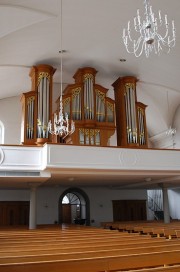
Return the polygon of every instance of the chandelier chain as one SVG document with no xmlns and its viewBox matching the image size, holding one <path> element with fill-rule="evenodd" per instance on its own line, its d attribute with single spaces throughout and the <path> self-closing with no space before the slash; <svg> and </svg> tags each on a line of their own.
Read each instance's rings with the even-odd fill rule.
<svg viewBox="0 0 180 272">
<path fill-rule="evenodd" d="M 63 52 L 63 46 L 62 42 L 63 34 L 62 19 L 63 13 L 62 0 L 61 1 L 61 6 L 60 11 L 61 9 L 60 16 L 60 52 L 59 50 L 60 56 L 60 90 L 59 109 L 59 113 L 54 113 L 53 124 L 51 123 L 51 119 L 48 124 L 48 132 L 54 135 L 59 135 L 59 136 L 64 138 L 68 135 L 72 134 L 75 130 L 75 125 L 73 121 L 69 122 L 68 114 L 66 112 L 64 117 L 63 108 L 63 101 L 62 97 L 63 93 L 63 60 L 62 56 Z"/>
</svg>

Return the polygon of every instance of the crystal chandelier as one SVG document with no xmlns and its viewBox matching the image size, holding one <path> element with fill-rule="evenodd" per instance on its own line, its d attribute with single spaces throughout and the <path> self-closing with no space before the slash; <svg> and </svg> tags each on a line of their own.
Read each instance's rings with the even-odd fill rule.
<svg viewBox="0 0 180 272">
<path fill-rule="evenodd" d="M 67 113 L 63 114 L 63 103 L 62 99 L 63 87 L 62 77 L 63 73 L 63 64 L 62 55 L 64 51 L 62 48 L 62 0 L 61 1 L 61 15 L 60 13 L 61 18 L 61 22 L 60 41 L 61 39 L 60 46 L 60 50 L 59 52 L 61 57 L 60 58 L 60 81 L 61 79 L 60 86 L 60 96 L 59 113 L 54 113 L 53 124 L 52 124 L 51 120 L 49 121 L 48 126 L 48 130 L 51 134 L 58 135 L 63 138 L 71 134 L 75 131 L 75 125 L 72 119 L 70 122 Z"/>
<path fill-rule="evenodd" d="M 176 33 L 174 25 L 174 21 L 172 21 L 172 25 L 171 29 L 172 35 L 170 38 L 169 31 L 169 25 L 166 14 L 162 19 L 161 12 L 160 10 L 157 18 L 156 18 L 149 3 L 149 0 L 144 0 L 145 11 L 142 19 L 140 15 L 138 8 L 137 15 L 134 19 L 134 25 L 133 31 L 135 38 L 132 38 L 132 30 L 130 26 L 130 22 L 129 20 L 127 29 L 123 28 L 123 39 L 126 49 L 128 53 L 133 53 L 138 58 L 144 51 L 147 58 L 150 54 L 153 50 L 156 54 L 160 54 L 161 50 L 166 50 L 167 53 L 169 53 L 170 49 L 175 46 L 175 42 L 176 38 L 175 33 Z M 159 30 L 163 32 L 162 36 L 158 31 Z M 137 33 L 139 35 L 136 40 Z"/>
</svg>

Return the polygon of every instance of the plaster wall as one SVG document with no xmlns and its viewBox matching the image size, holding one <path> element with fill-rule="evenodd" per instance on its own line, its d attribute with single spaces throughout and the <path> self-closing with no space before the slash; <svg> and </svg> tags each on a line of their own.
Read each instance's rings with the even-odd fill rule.
<svg viewBox="0 0 180 272">
<path fill-rule="evenodd" d="M 87 188 L 79 188 L 82 190 L 88 195 L 90 202 L 90 220 L 92 226 L 100 226 L 100 222 L 107 221 L 113 221 L 113 217 L 112 200 L 121 200 L 126 199 L 130 200 L 137 199 L 146 199 L 146 190 L 117 190 L 110 188 L 85 187 Z M 37 224 L 54 224 L 55 221 L 58 221 L 58 204 L 60 196 L 67 188 L 59 187 L 46 187 L 42 188 L 37 188 L 36 196 L 37 198 Z M 30 190 L 0 190 L 0 201 L 29 201 L 30 197 Z"/>
<path fill-rule="evenodd" d="M 170 213 L 172 218 L 172 219 L 176 219 L 180 220 L 180 188 L 178 188 L 176 189 L 168 190 L 169 204 Z"/>
<path fill-rule="evenodd" d="M 20 144 L 21 134 L 21 121 L 22 111 L 20 99 L 20 96 L 14 96 L 16 97 L 12 97 L 0 100 L 0 121 L 3 123 L 4 127 L 4 144 Z"/>
</svg>

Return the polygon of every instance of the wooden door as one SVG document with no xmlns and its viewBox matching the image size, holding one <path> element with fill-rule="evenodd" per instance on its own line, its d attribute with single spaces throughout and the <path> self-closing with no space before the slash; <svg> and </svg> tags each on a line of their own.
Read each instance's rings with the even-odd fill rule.
<svg viewBox="0 0 180 272">
<path fill-rule="evenodd" d="M 71 220 L 71 204 L 62 204 L 62 223 L 70 224 L 72 223 Z"/>
<path fill-rule="evenodd" d="M 132 221 L 145 220 L 147 219 L 146 214 L 146 200 L 113 200 L 113 220 L 116 221 Z"/>
<path fill-rule="evenodd" d="M 0 226 L 7 226 L 24 225 L 28 225 L 29 223 L 29 201 L 0 201 Z"/>
</svg>

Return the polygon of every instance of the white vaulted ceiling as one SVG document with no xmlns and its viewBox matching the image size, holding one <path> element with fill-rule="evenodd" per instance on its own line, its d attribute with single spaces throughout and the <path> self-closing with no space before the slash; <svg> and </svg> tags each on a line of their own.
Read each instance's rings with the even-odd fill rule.
<svg viewBox="0 0 180 272">
<path fill-rule="evenodd" d="M 177 38 L 176 45 L 169 54 L 162 53 L 161 56 L 151 55 L 148 59 L 144 56 L 137 58 L 133 55 L 128 54 L 125 49 L 122 39 L 123 28 L 127 25 L 128 20 L 133 21 L 137 9 L 143 10 L 143 0 L 63 0 L 63 49 L 68 50 L 63 56 L 63 83 L 73 83 L 72 77 L 78 68 L 88 66 L 94 67 L 98 72 L 96 80 L 98 84 L 102 85 L 110 90 L 109 95 L 113 95 L 112 83 L 120 76 L 132 75 L 138 77 L 137 90 L 138 100 L 148 105 L 147 112 L 147 123 L 149 136 L 153 136 L 162 132 L 173 122 L 175 113 L 180 101 L 179 70 L 180 72 L 180 15 L 179 17 L 180 4 L 180 0 L 151 0 L 152 7 L 156 15 L 160 8 L 163 14 L 167 14 L 170 22 L 174 19 L 177 32 Z M 29 76 L 29 71 L 32 65 L 42 64 L 49 64 L 58 69 L 54 77 L 54 83 L 59 83 L 60 79 L 59 73 L 60 63 L 60 57 L 59 53 L 60 47 L 60 0 L 0 0 L 0 99 L 13 96 L 19 95 L 31 89 L 31 82 Z M 171 112 L 169 113 L 167 107 L 167 90 L 169 94 Z M 119 62 L 122 58 L 126 59 L 126 62 Z"/>
</svg>

